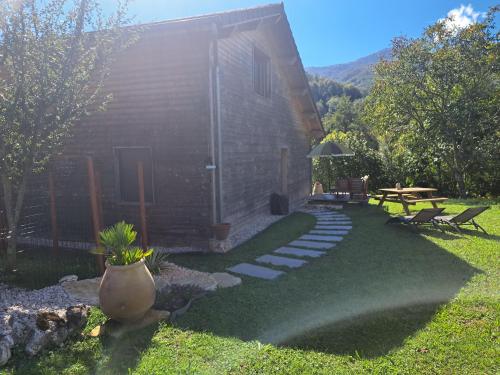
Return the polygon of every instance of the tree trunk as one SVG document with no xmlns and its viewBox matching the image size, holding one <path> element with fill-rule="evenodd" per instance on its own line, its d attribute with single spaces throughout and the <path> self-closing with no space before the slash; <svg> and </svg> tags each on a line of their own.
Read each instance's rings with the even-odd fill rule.
<svg viewBox="0 0 500 375">
<path fill-rule="evenodd" d="M 27 177 L 25 173 L 20 184 L 16 189 L 15 200 L 14 198 L 12 182 L 5 176 L 2 176 L 2 182 L 4 202 L 8 229 L 8 237 L 5 268 L 5 272 L 12 271 L 15 267 L 16 263 L 17 243 L 17 229 L 21 213 L 23 207 Z"/>
<path fill-rule="evenodd" d="M 15 228 L 13 229 L 9 227 L 9 235 L 7 245 L 6 259 L 5 268 L 5 272 L 11 272 L 15 269 L 16 265 L 17 243 L 17 232 Z"/>
<path fill-rule="evenodd" d="M 466 189 L 464 176 L 462 159 L 459 154 L 458 150 L 454 149 L 453 171 L 454 177 L 459 195 L 459 197 L 463 199 L 467 198 L 467 194 Z"/>
</svg>

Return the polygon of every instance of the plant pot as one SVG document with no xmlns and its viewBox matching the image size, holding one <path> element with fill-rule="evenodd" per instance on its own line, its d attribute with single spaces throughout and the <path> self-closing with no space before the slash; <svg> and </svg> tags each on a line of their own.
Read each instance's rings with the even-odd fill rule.
<svg viewBox="0 0 500 375">
<path fill-rule="evenodd" d="M 133 264 L 124 266 L 119 266 L 111 265 L 106 261 L 106 269 L 100 285 L 99 294 L 99 300 L 102 311 L 110 318 L 123 323 L 128 323 L 136 321 L 143 317 L 146 312 L 153 306 L 155 299 L 155 284 L 153 279 L 143 260 Z"/>
<path fill-rule="evenodd" d="M 228 238 L 231 227 L 231 223 L 220 223 L 212 226 L 215 237 L 218 240 L 225 240 Z"/>
</svg>

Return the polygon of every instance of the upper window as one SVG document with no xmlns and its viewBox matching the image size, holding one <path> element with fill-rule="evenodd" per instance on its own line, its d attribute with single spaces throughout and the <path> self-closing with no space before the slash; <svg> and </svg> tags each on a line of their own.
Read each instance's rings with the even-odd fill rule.
<svg viewBox="0 0 500 375">
<path fill-rule="evenodd" d="M 257 93 L 265 97 L 271 97 L 271 63 L 270 58 L 257 48 L 254 48 L 253 58 L 254 76 L 254 88 Z"/>
<path fill-rule="evenodd" d="M 128 202 L 135 203 L 139 202 L 138 162 L 142 162 L 144 167 L 144 191 L 145 201 L 149 203 L 153 203 L 153 174 L 151 149 L 144 147 L 132 147 L 130 148 L 117 148 L 116 150 L 118 177 L 117 179 L 120 199 L 123 202 Z"/>
</svg>

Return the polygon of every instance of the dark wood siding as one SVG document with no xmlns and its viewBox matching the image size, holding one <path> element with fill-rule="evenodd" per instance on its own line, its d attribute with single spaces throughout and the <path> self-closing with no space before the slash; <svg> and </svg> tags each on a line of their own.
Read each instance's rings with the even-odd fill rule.
<svg viewBox="0 0 500 375">
<path fill-rule="evenodd" d="M 222 157 L 223 220 L 233 223 L 237 228 L 249 219 L 260 213 L 269 212 L 269 199 L 272 192 L 281 192 L 281 157 L 283 148 L 288 149 L 288 192 L 293 206 L 303 201 L 309 193 L 311 166 L 310 160 L 306 158 L 310 146 L 310 140 L 306 129 L 301 123 L 300 116 L 293 106 L 287 83 L 264 33 L 259 30 L 237 34 L 218 43 L 218 51 L 220 70 Z M 271 58 L 271 96 L 267 98 L 255 92 L 253 78 L 253 54 L 254 46 Z"/>
</svg>

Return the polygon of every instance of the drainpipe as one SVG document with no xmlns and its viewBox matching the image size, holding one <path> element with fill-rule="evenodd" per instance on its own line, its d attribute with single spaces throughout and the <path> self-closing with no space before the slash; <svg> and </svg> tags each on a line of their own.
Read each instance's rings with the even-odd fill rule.
<svg viewBox="0 0 500 375">
<path fill-rule="evenodd" d="M 211 171 L 211 204 L 212 208 L 211 217 L 212 224 L 214 224 L 222 222 L 221 191 L 222 184 L 221 165 L 221 132 L 220 109 L 219 72 L 217 51 L 218 47 L 218 32 L 217 25 L 213 23 L 212 30 L 212 38 L 209 44 L 209 92 L 210 114 L 210 161 L 211 165 L 206 167 Z"/>
</svg>

